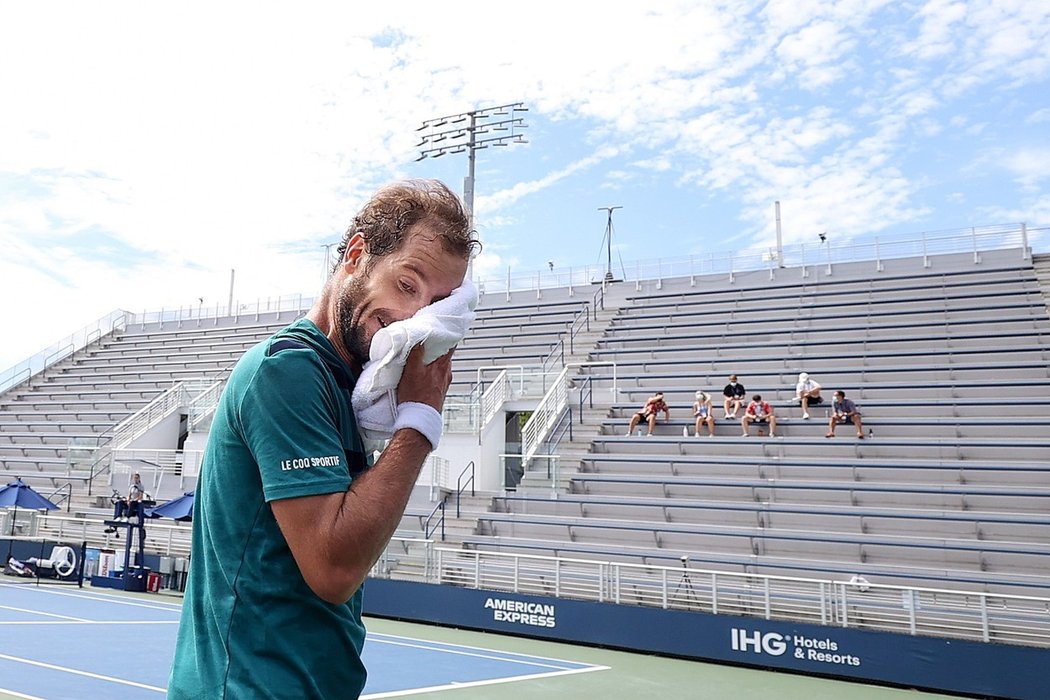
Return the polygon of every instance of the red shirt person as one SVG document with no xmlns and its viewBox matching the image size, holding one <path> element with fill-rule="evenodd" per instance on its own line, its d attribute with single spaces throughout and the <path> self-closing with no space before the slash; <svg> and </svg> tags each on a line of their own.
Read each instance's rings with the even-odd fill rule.
<svg viewBox="0 0 1050 700">
<path fill-rule="evenodd" d="M 768 401 L 763 401 L 760 395 L 756 394 L 748 405 L 741 421 L 743 432 L 743 436 L 747 437 L 750 435 L 749 430 L 750 423 L 768 423 L 770 430 L 770 437 L 775 437 L 776 423 L 776 419 L 772 405 Z"/>
<path fill-rule="evenodd" d="M 669 408 L 664 399 L 663 392 L 656 392 L 653 396 L 649 397 L 641 410 L 632 416 L 627 433 L 628 436 L 632 435 L 638 424 L 642 421 L 646 421 L 648 426 L 648 431 L 647 436 L 652 436 L 655 426 L 657 414 L 663 411 L 664 415 L 664 422 L 669 421 Z"/>
</svg>

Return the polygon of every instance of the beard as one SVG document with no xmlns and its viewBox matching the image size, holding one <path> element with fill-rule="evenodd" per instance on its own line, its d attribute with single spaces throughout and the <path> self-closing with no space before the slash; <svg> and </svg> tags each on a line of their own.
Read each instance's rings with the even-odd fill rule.
<svg viewBox="0 0 1050 700">
<path fill-rule="evenodd" d="M 337 317 L 338 331 L 344 346 L 353 359 L 362 367 L 369 361 L 370 344 L 366 336 L 365 329 L 362 323 L 354 323 L 354 313 L 359 307 L 364 296 L 364 284 L 362 279 L 358 276 L 351 277 L 344 293 L 340 296 L 337 306 Z"/>
</svg>

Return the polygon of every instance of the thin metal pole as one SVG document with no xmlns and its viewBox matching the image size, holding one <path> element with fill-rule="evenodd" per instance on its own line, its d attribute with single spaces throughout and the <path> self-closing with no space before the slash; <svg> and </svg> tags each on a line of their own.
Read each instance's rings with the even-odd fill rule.
<svg viewBox="0 0 1050 700">
<path fill-rule="evenodd" d="M 475 222 L 474 211 L 475 172 L 476 148 L 476 111 L 469 112 L 470 125 L 468 129 L 469 135 L 468 148 L 468 174 L 464 181 L 464 199 L 470 229 L 473 230 Z M 466 275 L 468 279 L 472 279 L 473 263 L 473 255 L 468 261 L 468 267 Z"/>
<path fill-rule="evenodd" d="M 777 253 L 778 267 L 784 267 L 783 258 L 783 249 L 781 223 L 781 219 L 780 202 L 776 200 L 775 205 L 776 231 L 776 249 Z"/>
</svg>

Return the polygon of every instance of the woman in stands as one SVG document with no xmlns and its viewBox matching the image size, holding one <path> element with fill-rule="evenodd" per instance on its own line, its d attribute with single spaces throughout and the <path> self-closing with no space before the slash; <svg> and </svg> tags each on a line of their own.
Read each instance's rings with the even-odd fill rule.
<svg viewBox="0 0 1050 700">
<path fill-rule="evenodd" d="M 695 395 L 696 400 L 693 405 L 693 415 L 695 419 L 694 437 L 699 437 L 702 423 L 708 426 L 709 437 L 713 437 L 715 432 L 715 424 L 713 416 L 713 411 L 712 400 L 709 394 L 702 391 L 697 391 Z"/>
</svg>

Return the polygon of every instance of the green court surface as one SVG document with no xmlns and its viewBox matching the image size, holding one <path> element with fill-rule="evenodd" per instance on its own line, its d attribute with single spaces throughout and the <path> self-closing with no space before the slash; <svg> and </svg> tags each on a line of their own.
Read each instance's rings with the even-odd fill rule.
<svg viewBox="0 0 1050 700">
<path fill-rule="evenodd" d="M 910 700 L 929 700 L 954 696 L 877 686 L 776 672 L 675 659 L 620 651 L 371 618 L 368 622 L 369 631 L 568 660 L 609 667 L 605 670 L 414 694 L 410 697 L 452 700 L 548 700 L 552 698 L 605 699 L 633 698 L 700 700 Z"/>
<path fill-rule="evenodd" d="M 375 618 L 366 619 L 372 642 L 366 642 L 365 662 L 377 665 L 372 693 L 366 685 L 366 698 L 410 697 L 449 700 L 547 700 L 554 698 L 733 700 L 923 700 L 953 696 L 650 655 Z M 9 601 L 0 606 L 0 627 L 5 627 L 0 660 L 0 689 L 0 700 L 88 700 L 105 697 L 163 698 L 182 596 L 68 589 L 33 589 L 2 587 Z M 46 604 L 72 606 L 108 605 L 127 612 L 96 613 L 100 619 L 90 620 L 46 610 Z M 470 664 L 495 663 L 510 657 L 510 669 L 503 673 L 468 681 Z M 406 663 L 399 651 L 440 646 L 437 660 Z M 101 626 L 111 631 L 101 645 L 76 636 Z M 392 676 L 403 682 L 397 690 L 378 691 Z M 62 648 L 65 662 L 47 663 L 49 653 Z M 132 683 L 133 669 L 144 682 Z M 29 593 L 41 594 L 28 599 L 15 596 Z M 99 683 L 108 683 L 103 694 L 98 694 Z"/>
</svg>

